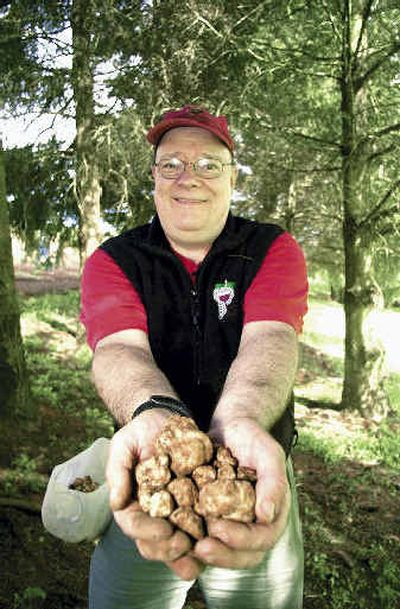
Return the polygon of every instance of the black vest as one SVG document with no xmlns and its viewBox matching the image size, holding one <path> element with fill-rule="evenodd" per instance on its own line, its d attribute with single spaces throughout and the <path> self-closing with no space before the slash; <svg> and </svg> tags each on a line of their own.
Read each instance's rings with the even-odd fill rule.
<svg viewBox="0 0 400 609">
<path fill-rule="evenodd" d="M 150 345 L 156 363 L 167 377 L 179 396 L 192 410 L 200 429 L 207 430 L 231 364 L 238 351 L 243 325 L 243 303 L 246 292 L 260 267 L 271 244 L 283 231 L 279 226 L 254 222 L 229 215 L 225 227 L 198 269 L 194 283 L 180 260 L 172 251 L 156 215 L 152 223 L 132 229 L 105 242 L 101 248 L 111 256 L 132 283 L 139 295 L 147 313 Z M 284 414 L 274 427 L 272 433 L 288 453 L 292 444 L 294 429 L 292 397 Z"/>
</svg>

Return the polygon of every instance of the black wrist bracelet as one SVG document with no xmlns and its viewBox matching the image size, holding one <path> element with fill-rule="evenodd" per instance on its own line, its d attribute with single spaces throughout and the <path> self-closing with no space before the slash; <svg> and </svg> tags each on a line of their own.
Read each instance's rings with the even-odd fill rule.
<svg viewBox="0 0 400 609">
<path fill-rule="evenodd" d="M 190 418 L 193 418 L 193 414 L 189 408 L 185 404 L 179 400 L 168 396 L 158 395 L 152 395 L 148 400 L 137 407 L 132 415 L 132 419 L 140 414 L 145 411 L 157 408 L 165 409 L 174 414 L 176 414 Z"/>
</svg>

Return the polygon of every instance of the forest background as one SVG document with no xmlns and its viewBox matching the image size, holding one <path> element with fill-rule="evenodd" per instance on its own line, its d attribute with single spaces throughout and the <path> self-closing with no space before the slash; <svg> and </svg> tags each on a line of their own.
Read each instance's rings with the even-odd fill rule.
<svg viewBox="0 0 400 609">
<path fill-rule="evenodd" d="M 309 267 L 311 291 L 310 311 L 302 339 L 302 358 L 296 389 L 300 441 L 296 456 L 306 541 L 306 607 L 399 607 L 399 512 L 394 507 L 399 488 L 400 324 L 399 249 L 400 9 L 394 0 L 271 0 L 266 2 L 77 0 L 55 1 L 5 0 L 0 7 L 0 91 L 3 122 L 19 116 L 46 116 L 50 121 L 48 141 L 0 150 L 0 424 L 6 441 L 0 455 L 3 544 L 8 576 L 0 595 L 5 607 L 84 607 L 85 568 L 75 573 L 76 580 L 64 574 L 79 559 L 87 562 L 88 548 L 65 548 L 47 538 L 37 521 L 38 506 L 51 467 L 100 434 L 110 434 L 110 423 L 89 383 L 90 358 L 78 320 L 78 272 L 62 273 L 66 250 L 78 252 L 80 266 L 105 236 L 150 220 L 152 213 L 151 151 L 145 140 L 146 130 L 167 109 L 193 102 L 227 116 L 238 145 L 239 178 L 232 211 L 263 221 L 274 220 L 293 233 L 304 249 Z M 33 556 L 56 557 L 50 564 L 23 577 L 17 565 L 26 565 L 17 549 L 21 537 L 31 540 Z M 10 236 L 22 243 L 31 268 L 14 265 Z M 33 281 L 53 291 L 73 286 L 66 294 L 28 297 Z M 70 129 L 63 140 L 51 134 L 61 118 Z M 195 595 L 190 603 L 202 603 Z"/>
</svg>

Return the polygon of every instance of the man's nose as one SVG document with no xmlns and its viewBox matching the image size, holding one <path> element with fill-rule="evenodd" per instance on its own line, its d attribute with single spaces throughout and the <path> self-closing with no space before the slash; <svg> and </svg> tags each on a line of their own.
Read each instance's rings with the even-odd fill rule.
<svg viewBox="0 0 400 609">
<path fill-rule="evenodd" d="M 199 180 L 199 176 L 197 175 L 195 171 L 192 163 L 186 163 L 182 172 L 178 177 L 177 180 L 181 182 L 188 183 L 193 183 L 197 184 Z"/>
</svg>

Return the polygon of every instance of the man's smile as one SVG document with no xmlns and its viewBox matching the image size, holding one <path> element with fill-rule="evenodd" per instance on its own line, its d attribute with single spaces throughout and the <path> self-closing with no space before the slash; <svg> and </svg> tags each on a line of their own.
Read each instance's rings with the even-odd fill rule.
<svg viewBox="0 0 400 609">
<path fill-rule="evenodd" d="M 189 197 L 172 196 L 173 200 L 179 204 L 184 205 L 197 204 L 201 204 L 206 202 L 206 199 L 201 199 Z"/>
</svg>

